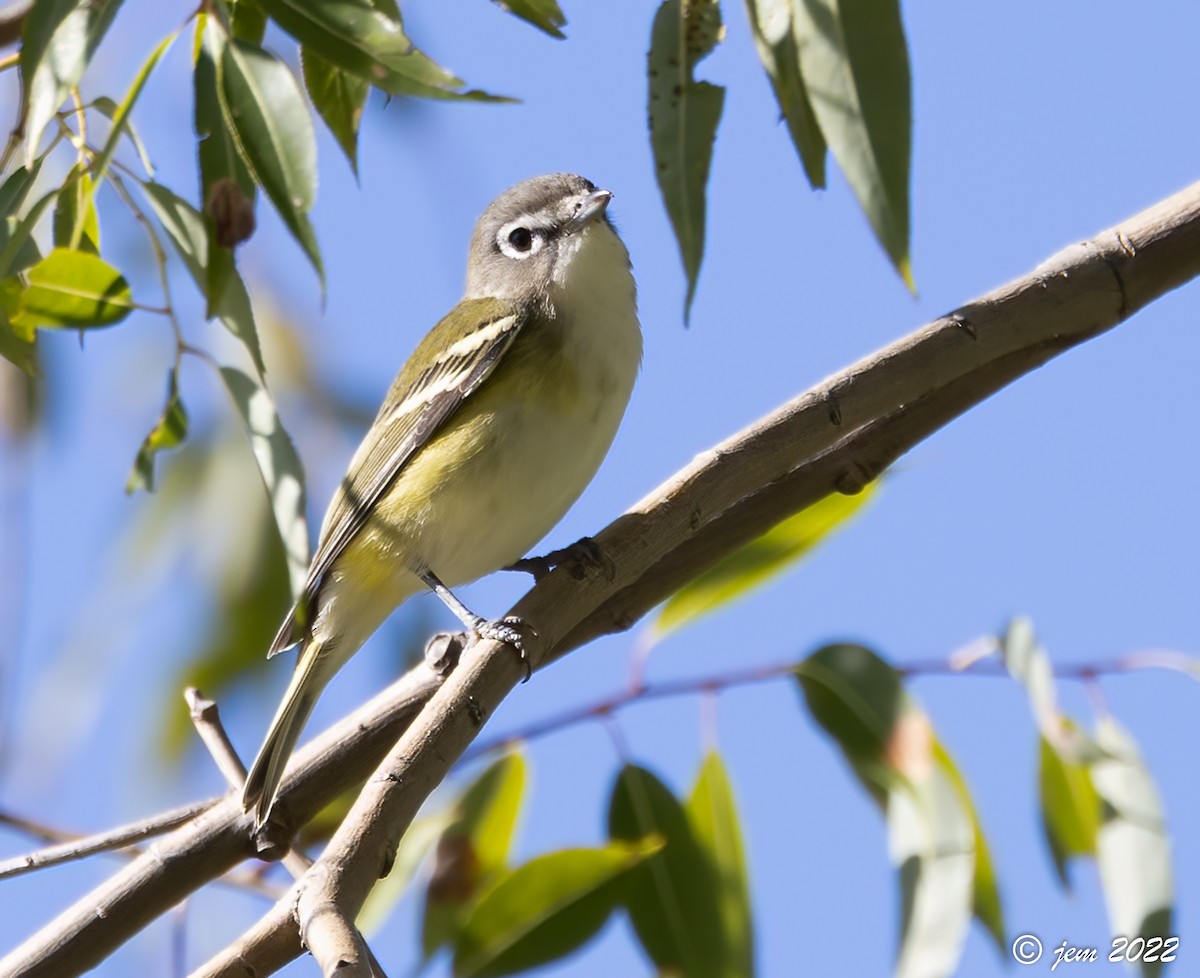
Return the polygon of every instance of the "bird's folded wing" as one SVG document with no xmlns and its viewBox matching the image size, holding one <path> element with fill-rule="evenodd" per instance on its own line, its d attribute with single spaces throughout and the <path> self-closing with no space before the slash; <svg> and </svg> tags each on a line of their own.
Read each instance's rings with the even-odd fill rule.
<svg viewBox="0 0 1200 978">
<path fill-rule="evenodd" d="M 303 592 L 281 626 L 268 655 L 285 650 L 304 638 L 310 623 L 310 611 L 327 572 L 367 521 L 375 506 L 407 464 L 493 371 L 526 320 L 513 304 L 493 299 L 474 299 L 461 303 L 426 336 L 393 384 L 373 424 L 356 453 L 325 518 Z"/>
</svg>

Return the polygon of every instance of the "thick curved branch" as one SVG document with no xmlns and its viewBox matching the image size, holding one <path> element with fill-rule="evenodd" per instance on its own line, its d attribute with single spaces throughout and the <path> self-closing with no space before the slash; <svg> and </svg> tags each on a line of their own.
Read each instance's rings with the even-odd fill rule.
<svg viewBox="0 0 1200 978">
<path fill-rule="evenodd" d="M 610 575 L 555 570 L 512 609 L 538 632 L 527 644 L 539 667 L 604 632 L 626 629 L 676 588 L 783 517 L 834 491 L 852 492 L 923 438 L 986 396 L 1070 347 L 1107 330 L 1157 297 L 1200 274 L 1200 188 L 1200 183 L 1092 240 L 1064 251 L 1028 275 L 935 322 L 838 374 L 699 458 L 595 537 L 612 561 Z M 352 921 L 375 880 L 389 865 L 398 839 L 430 791 L 438 784 L 524 672 L 509 649 L 488 643 L 474 649 L 444 683 L 423 667 L 315 740 L 294 759 L 276 805 L 286 835 L 336 795 L 365 777 L 401 730 L 407 730 L 364 789 L 357 804 L 312 870 L 250 931 L 198 975 L 266 975 L 301 953 L 300 931 L 325 967 L 330 967 L 322 921 Z M 250 822 L 232 796 L 154 845 L 149 853 L 97 888 L 0 963 L 0 974 L 75 973 L 92 967 L 160 912 L 253 853 Z M 410 724 L 422 701 L 429 703 Z"/>
<path fill-rule="evenodd" d="M 603 632 L 627 628 L 678 586 L 786 516 L 835 491 L 856 492 L 904 452 L 985 397 L 1067 349 L 1111 328 L 1154 299 L 1200 273 L 1200 188 L 1200 183 L 1088 242 L 1064 250 L 1034 272 L 937 321 L 844 371 L 706 454 L 594 538 L 612 560 L 613 575 L 591 574 L 578 581 L 560 571 L 548 576 L 512 609 L 537 632 L 533 661 L 539 666 Z M 369 962 L 336 935 L 353 921 L 376 880 L 388 871 L 400 839 L 423 802 L 473 740 L 485 719 L 521 678 L 521 666 L 505 646 L 483 642 L 441 687 L 365 786 L 357 802 L 307 876 L 248 933 L 196 975 L 267 975 L 302 952 L 301 937 L 327 975 L 369 976 Z"/>
</svg>

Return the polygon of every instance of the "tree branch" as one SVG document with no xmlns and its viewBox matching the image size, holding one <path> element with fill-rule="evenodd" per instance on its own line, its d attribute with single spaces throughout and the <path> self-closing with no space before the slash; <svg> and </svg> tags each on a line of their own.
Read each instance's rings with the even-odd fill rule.
<svg viewBox="0 0 1200 978">
<path fill-rule="evenodd" d="M 709 452 L 604 530 L 594 540 L 612 559 L 612 574 L 584 574 L 581 580 L 556 570 L 537 585 L 511 610 L 537 633 L 527 647 L 538 667 L 605 632 L 625 629 L 686 581 L 788 515 L 834 492 L 855 493 L 909 448 L 992 393 L 1060 353 L 1115 326 L 1149 302 L 1200 273 L 1200 183 L 1089 241 L 1067 248 L 1029 274 L 928 325 L 830 379 Z M 481 642 L 433 697 L 365 786 L 353 808 L 305 878 L 240 940 L 196 975 L 268 975 L 300 954 L 310 929 L 326 919 L 354 920 L 375 881 L 388 872 L 399 841 L 422 803 L 474 739 L 484 720 L 522 677 L 522 666 L 505 646 Z M 324 957 L 312 948 L 325 974 L 347 978 L 370 974 L 364 957 Z"/>
<path fill-rule="evenodd" d="M 629 627 L 681 584 L 783 518 L 832 492 L 854 492 L 909 448 L 985 397 L 1059 353 L 1110 328 L 1156 298 L 1200 273 L 1200 187 L 1199 183 L 1092 240 L 1067 249 L 1031 273 L 850 367 L 699 458 L 594 538 L 611 560 L 610 572 L 593 571 L 576 578 L 567 567 L 548 574 L 512 609 L 537 632 L 525 644 L 539 667 L 598 635 Z M 419 807 L 477 734 L 485 719 L 523 676 L 523 667 L 506 647 L 483 642 L 444 681 L 422 666 L 310 744 L 291 763 L 276 809 L 284 839 L 343 790 L 362 780 L 401 730 L 405 731 L 311 871 L 243 937 L 196 974 L 265 976 L 301 953 L 301 939 L 331 913 L 353 922 L 371 886 L 390 864 L 397 842 Z M 106 882 L 0 962 L 0 974 L 75 973 L 93 966 L 163 910 L 252 854 L 251 821 L 230 796 L 194 821 L 156 843 L 147 854 Z M 339 975 L 367 974 L 362 957 L 347 961 Z M 340 962 L 321 957 L 326 971 Z"/>
</svg>

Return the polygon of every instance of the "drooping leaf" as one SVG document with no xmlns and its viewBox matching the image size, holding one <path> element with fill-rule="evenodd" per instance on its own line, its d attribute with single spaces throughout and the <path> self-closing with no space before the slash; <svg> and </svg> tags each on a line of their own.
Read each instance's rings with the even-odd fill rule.
<svg viewBox="0 0 1200 978">
<path fill-rule="evenodd" d="M 210 243 L 204 217 L 189 204 L 163 185 L 142 181 L 141 186 L 152 209 L 158 218 L 202 293 L 209 283 L 208 264 L 213 250 L 220 252 L 226 250 Z M 265 365 L 249 295 L 238 271 L 234 267 L 225 275 L 221 294 L 211 302 L 210 314 L 220 319 L 224 326 L 246 346 L 260 378 L 265 378 Z"/>
<path fill-rule="evenodd" d="M 1027 617 L 1017 617 L 1011 621 L 1000 643 L 1001 655 L 1008 671 L 1026 690 L 1035 719 L 1042 734 L 1056 741 L 1060 738 L 1061 725 L 1052 667 L 1047 653 L 1037 640 L 1033 624 Z"/>
<path fill-rule="evenodd" d="M 598 849 L 567 849 L 538 857 L 502 876 L 479 900 L 463 923 L 454 948 L 454 973 L 457 978 L 488 978 L 522 972 L 569 955 L 594 936 L 620 903 L 631 872 L 661 848 L 660 840 L 641 840 L 631 843 L 613 843 Z"/>
<path fill-rule="evenodd" d="M 1083 762 L 1057 749 L 1047 737 L 1039 738 L 1039 788 L 1042 824 L 1057 873 L 1064 888 L 1069 888 L 1070 882 L 1067 873 L 1067 862 L 1074 857 L 1095 855 L 1100 813 L 1100 805 L 1088 766 Z"/>
<path fill-rule="evenodd" d="M 225 40 L 220 28 L 210 23 L 207 14 L 197 16 L 194 76 L 194 128 L 197 136 L 201 200 L 209 243 L 204 292 L 207 299 L 207 316 L 215 315 L 215 306 L 234 270 L 233 247 L 252 233 L 256 191 L 254 179 L 238 152 L 221 107 L 217 68 Z M 241 202 L 240 208 L 229 208 L 236 216 L 235 227 L 220 225 L 212 213 L 219 201 L 231 199 Z"/>
<path fill-rule="evenodd" d="M 32 239 L 32 232 L 44 213 L 58 197 L 58 188 L 46 193 L 31 206 L 24 216 L 17 219 L 10 217 L 6 218 L 3 231 L 0 235 L 0 278 L 23 271 L 42 259 Z"/>
<path fill-rule="evenodd" d="M 649 90 L 649 125 L 657 180 L 677 239 L 688 282 L 685 304 L 685 319 L 689 316 L 703 255 L 706 215 L 706 189 L 716 133 L 724 105 L 725 88 L 694 79 L 695 66 L 724 38 L 724 28 L 717 0 L 665 0 L 655 14 L 648 62 Z"/>
<path fill-rule="evenodd" d="M 818 190 L 826 185 L 827 145 L 811 105 L 802 69 L 794 27 L 794 0 L 745 0 L 756 47 L 771 84 L 782 115 L 801 160 L 810 186 Z"/>
<path fill-rule="evenodd" d="M 31 165 L 37 157 L 42 134 L 72 88 L 79 84 L 94 52 L 121 6 L 121 0 L 42 0 L 31 5 L 23 27 L 20 60 L 23 98 L 22 113 L 26 143 L 26 166 Z"/>
<path fill-rule="evenodd" d="M 1170 845 L 1162 803 L 1156 785 L 1131 735 L 1111 717 L 1103 717 L 1097 724 L 1095 738 L 1106 756 L 1096 759 L 1091 768 L 1091 780 L 1103 810 L 1096 839 L 1098 863 L 1113 934 L 1135 939 L 1167 936 L 1173 934 L 1173 876 Z M 1143 978 L 1157 977 L 1163 966 L 1159 956 L 1147 961 L 1148 955 L 1141 958 L 1137 964 Z"/>
<path fill-rule="evenodd" d="M 313 229 L 307 216 L 316 196 L 316 145 L 310 117 L 297 81 L 284 63 L 261 48 L 235 39 L 222 43 L 218 71 L 221 108 L 240 155 L 304 251 L 323 282 L 323 268 Z"/>
<path fill-rule="evenodd" d="M 15 330 L 9 322 L 4 286 L 0 283 L 0 355 L 31 377 L 39 377 L 41 372 L 37 354 L 36 335 L 30 337 Z"/>
<path fill-rule="evenodd" d="M 178 392 L 178 369 L 173 369 L 169 376 L 167 401 L 161 416 L 144 440 L 138 452 L 126 485 L 126 493 L 132 493 L 139 489 L 154 491 L 154 461 L 159 452 L 176 447 L 183 442 L 188 430 L 188 416 Z"/>
<path fill-rule="evenodd" d="M 86 169 L 77 163 L 69 173 L 58 194 L 52 225 L 54 245 L 70 249 L 74 238 L 77 250 L 99 255 L 100 235 L 97 213 L 94 204 L 94 192 L 92 180 Z M 78 239 L 74 237 L 78 227 Z"/>
<path fill-rule="evenodd" d="M 901 931 L 896 974 L 899 978 L 950 975 L 956 967 L 973 910 L 987 923 L 999 912 L 990 860 L 980 867 L 976 860 L 981 832 L 963 781 L 947 751 L 938 742 L 927 716 L 902 686 L 898 672 L 868 649 L 854 645 L 833 645 L 818 650 L 797 667 L 796 674 L 811 715 L 836 743 L 857 777 L 887 815 L 891 860 L 898 868 L 901 887 Z"/>
<path fill-rule="evenodd" d="M 439 838 L 435 868 L 427 889 L 423 925 L 423 950 L 427 959 L 445 944 L 454 942 L 461 928 L 465 913 L 483 891 L 506 867 L 526 780 L 526 764 L 521 753 L 513 752 L 495 761 L 464 791 L 455 805 L 454 818 Z"/>
<path fill-rule="evenodd" d="M 233 37 L 254 44 L 261 45 L 265 34 L 268 19 L 265 11 L 258 0 L 234 0 L 230 5 L 230 25 Z"/>
<path fill-rule="evenodd" d="M 896 727 L 889 751 L 900 776 L 888 797 L 886 810 L 891 860 L 899 869 L 901 930 L 895 978 L 923 978 L 955 974 L 972 915 L 975 872 L 974 824 L 945 765 L 937 762 L 934 734 L 926 716 L 911 702 Z"/>
<path fill-rule="evenodd" d="M 122 135 L 130 124 L 129 118 L 133 108 L 152 72 L 174 42 L 180 31 L 175 31 L 163 39 L 153 50 L 139 70 L 125 96 L 113 114 L 110 132 L 99 154 L 92 165 L 92 183 L 90 191 L 92 196 L 103 181 Z M 71 247 L 77 247 L 83 230 L 82 226 L 77 224 L 71 240 Z"/>
<path fill-rule="evenodd" d="M 683 806 L 659 779 L 643 768 L 628 764 L 619 774 L 613 787 L 608 814 L 610 839 L 632 843 L 647 837 L 658 836 L 665 842 L 662 851 L 648 858 L 631 876 L 626 894 L 626 910 L 642 947 L 661 972 L 675 973 L 692 978 L 716 978 L 731 972 L 715 870 Z"/>
<path fill-rule="evenodd" d="M 0 185 L 0 216 L 15 218 L 35 183 L 45 160 L 45 155 L 36 159 L 32 166 L 20 166 L 13 170 Z"/>
<path fill-rule="evenodd" d="M 795 5 L 795 32 L 806 89 L 815 118 L 881 244 L 907 286 L 914 290 L 909 249 L 910 226 L 911 86 L 907 49 L 898 0 L 799 0 Z"/>
<path fill-rule="evenodd" d="M 956 789 L 961 806 L 968 814 L 973 825 L 975 862 L 972 901 L 974 915 L 984 926 L 1003 959 L 1007 960 L 1009 949 L 1007 944 L 1002 905 L 994 865 L 991 858 L 990 851 L 975 804 L 965 780 L 953 758 L 939 740 L 933 746 L 935 761 Z"/>
<path fill-rule="evenodd" d="M 755 974 L 753 926 L 748 876 L 739 819 L 731 785 L 719 753 L 708 751 L 686 807 L 697 840 L 707 852 L 715 872 L 725 951 L 725 978 L 751 978 Z"/>
<path fill-rule="evenodd" d="M 566 24 L 566 18 L 556 0 L 495 0 L 498 6 L 519 18 L 531 24 L 554 38 L 564 39 L 565 35 L 562 29 Z"/>
<path fill-rule="evenodd" d="M 765 584 L 805 556 L 834 531 L 860 512 L 876 491 L 877 482 L 873 482 L 857 495 L 832 494 L 783 521 L 757 539 L 739 549 L 685 585 L 665 602 L 657 616 L 654 627 L 656 637 L 662 637 L 732 603 Z"/>
<path fill-rule="evenodd" d="M 305 87 L 314 106 L 347 158 L 353 172 L 358 175 L 358 140 L 360 124 L 370 87 L 366 81 L 339 68 L 309 48 L 301 47 L 302 71 Z"/>
<path fill-rule="evenodd" d="M 307 574 L 309 559 L 309 538 L 306 519 L 305 483 L 302 465 L 289 435 L 282 425 L 272 398 L 262 382 L 235 368 L 226 366 L 220 369 L 220 374 L 234 402 L 251 442 L 252 449 L 269 498 L 276 528 L 284 549 L 292 597 L 301 593 Z"/>
<path fill-rule="evenodd" d="M 305 46 L 331 63 L 391 94 L 441 99 L 458 99 L 480 101 L 507 101 L 483 92 L 463 90 L 464 82 L 420 52 L 405 33 L 401 21 L 366 0 L 341 0 L 337 3 L 311 3 L 306 0 L 260 0 L 270 17 Z"/>
<path fill-rule="evenodd" d="M 127 317 L 132 310 L 132 300 L 128 283 L 117 270 L 97 256 L 86 252 L 57 248 L 27 271 L 28 284 L 21 294 L 19 312 L 11 317 L 13 322 L 27 328 L 96 328 L 114 325 Z"/>
</svg>

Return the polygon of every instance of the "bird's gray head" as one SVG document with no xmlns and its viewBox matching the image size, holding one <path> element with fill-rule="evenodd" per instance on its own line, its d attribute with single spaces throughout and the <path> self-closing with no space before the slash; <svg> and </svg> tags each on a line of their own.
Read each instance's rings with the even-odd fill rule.
<svg viewBox="0 0 1200 978">
<path fill-rule="evenodd" d="M 531 178 L 508 189 L 492 202 L 476 224 L 471 243 L 466 292 L 466 298 L 491 297 L 525 301 L 548 297 L 554 285 L 566 287 L 573 267 L 588 262 L 575 262 L 584 252 L 595 252 L 599 262 L 619 261 L 626 276 L 629 268 L 628 256 L 605 213 L 612 194 L 578 175 L 559 173 Z"/>
</svg>

